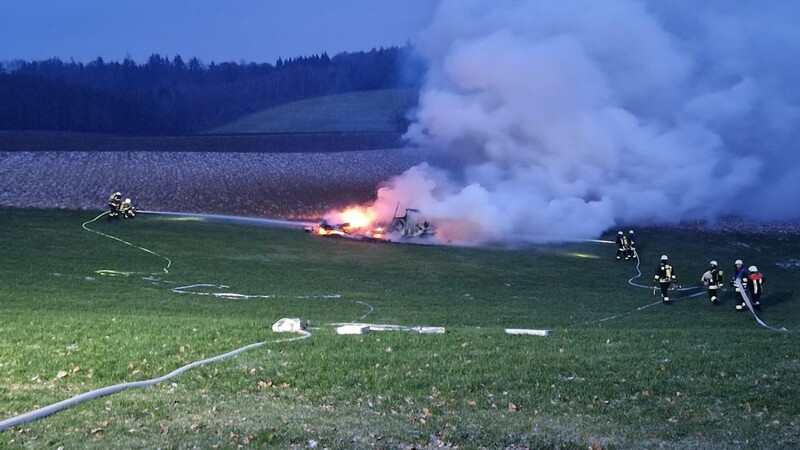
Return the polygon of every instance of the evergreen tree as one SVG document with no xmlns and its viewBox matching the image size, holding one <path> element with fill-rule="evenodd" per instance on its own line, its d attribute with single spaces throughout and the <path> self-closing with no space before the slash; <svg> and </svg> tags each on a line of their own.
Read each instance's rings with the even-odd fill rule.
<svg viewBox="0 0 800 450">
<path fill-rule="evenodd" d="M 40 61 L 4 63 L 0 68 L 0 130 L 51 130 L 108 133 L 157 134 L 182 134 L 199 132 L 256 111 L 278 104 L 312 97 L 363 90 L 417 86 L 423 73 L 411 47 L 373 49 L 369 52 L 341 53 L 331 58 L 326 53 L 277 60 L 274 66 L 268 63 L 224 62 L 205 65 L 194 56 L 186 64 L 180 55 L 170 58 L 153 53 L 144 64 L 137 64 L 128 54 L 122 62 L 106 62 L 100 57 L 86 65 L 72 61 L 65 63 L 57 58 Z"/>
</svg>

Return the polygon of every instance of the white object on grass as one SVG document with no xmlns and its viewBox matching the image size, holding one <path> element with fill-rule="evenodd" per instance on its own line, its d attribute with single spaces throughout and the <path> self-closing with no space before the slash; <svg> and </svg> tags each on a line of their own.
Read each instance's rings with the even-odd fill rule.
<svg viewBox="0 0 800 450">
<path fill-rule="evenodd" d="M 369 333 L 370 327 L 366 326 L 356 325 L 347 325 L 341 326 L 336 328 L 337 334 L 344 335 L 361 335 Z"/>
<path fill-rule="evenodd" d="M 272 330 L 275 332 L 300 332 L 302 329 L 301 322 L 299 318 L 282 318 L 272 325 Z"/>
<path fill-rule="evenodd" d="M 415 332 L 421 334 L 445 334 L 445 327 L 408 326 L 389 324 L 377 324 L 355 323 L 334 323 L 329 325 L 341 327 L 348 326 L 366 327 L 370 331 L 406 331 Z"/>
<path fill-rule="evenodd" d="M 552 330 L 538 329 L 520 329 L 508 328 L 504 330 L 507 334 L 518 335 L 524 335 L 545 336 L 552 336 Z"/>
</svg>

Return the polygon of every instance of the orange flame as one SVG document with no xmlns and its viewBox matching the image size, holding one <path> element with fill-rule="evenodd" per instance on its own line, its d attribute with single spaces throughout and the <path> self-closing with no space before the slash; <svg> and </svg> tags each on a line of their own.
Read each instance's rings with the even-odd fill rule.
<svg viewBox="0 0 800 450">
<path fill-rule="evenodd" d="M 317 235 L 325 236 L 336 235 L 343 236 L 347 235 L 367 237 L 378 239 L 387 239 L 386 230 L 378 225 L 379 219 L 374 208 L 363 206 L 352 206 L 343 210 L 337 211 L 332 211 L 325 215 L 323 222 L 330 225 L 319 226 L 316 231 Z"/>
<path fill-rule="evenodd" d="M 342 211 L 330 213 L 329 217 L 333 218 L 333 222 L 347 224 L 353 229 L 370 227 L 376 220 L 376 215 L 370 208 L 358 206 L 353 206 Z"/>
</svg>

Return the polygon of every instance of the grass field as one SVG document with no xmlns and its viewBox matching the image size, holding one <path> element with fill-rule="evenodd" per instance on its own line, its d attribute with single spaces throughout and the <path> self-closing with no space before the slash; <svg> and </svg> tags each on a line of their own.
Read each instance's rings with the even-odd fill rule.
<svg viewBox="0 0 800 450">
<path fill-rule="evenodd" d="M 355 92 L 309 99 L 281 105 L 248 115 L 228 124 L 212 129 L 209 133 L 280 133 L 291 132 L 295 133 L 312 132 L 404 132 L 406 127 L 406 115 L 416 103 L 418 92 L 413 89 L 387 89 L 383 90 Z"/>
<path fill-rule="evenodd" d="M 613 260 L 614 246 L 594 242 L 514 248 L 464 248 L 370 243 L 320 238 L 294 230 L 147 215 L 119 223 L 93 222 L 86 226 L 144 248 L 150 253 L 81 228 L 95 213 L 0 209 L 0 421 L 105 385 L 158 377 L 191 362 L 260 341 L 265 344 L 230 359 L 199 367 L 154 387 L 134 389 L 80 404 L 48 417 L 0 433 L 0 448 L 419 448 L 449 446 L 461 448 L 795 448 L 800 446 L 800 378 L 800 308 L 795 291 L 800 281 L 800 237 L 718 234 L 678 230 L 637 229 L 643 263 L 641 284 L 649 284 L 660 253 L 668 253 L 684 286 L 695 285 L 712 257 L 726 269 L 738 257 L 766 273 L 763 321 L 786 332 L 760 328 L 750 313 L 735 313 L 729 290 L 721 306 L 713 307 L 704 295 L 687 298 L 683 291 L 672 306 L 659 305 L 651 290 L 629 286 L 636 265 Z M 331 324 L 352 321 L 447 328 L 444 335 L 382 330 L 361 336 L 338 336 Z M 281 317 L 299 317 L 311 323 L 309 339 L 277 343 L 288 336 L 269 329 Z M 187 290 L 196 293 L 227 292 L 265 296 L 238 300 L 176 292 L 174 288 L 207 283 Z M 551 337 L 509 336 L 503 328 L 552 329 Z M 102 276 L 98 270 L 129 272 L 128 276 Z"/>
</svg>

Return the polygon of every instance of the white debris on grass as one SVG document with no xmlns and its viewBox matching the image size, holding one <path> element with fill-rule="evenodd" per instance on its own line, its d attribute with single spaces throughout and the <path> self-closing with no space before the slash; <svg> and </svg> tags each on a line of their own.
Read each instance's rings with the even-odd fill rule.
<svg viewBox="0 0 800 450">
<path fill-rule="evenodd" d="M 300 318 L 284 318 L 280 319 L 272 325 L 272 330 L 275 332 L 298 332 L 302 330 L 302 324 Z"/>
<path fill-rule="evenodd" d="M 552 330 L 542 329 L 526 329 L 506 328 L 505 331 L 507 334 L 518 335 L 523 335 L 544 336 L 552 336 Z"/>
</svg>

